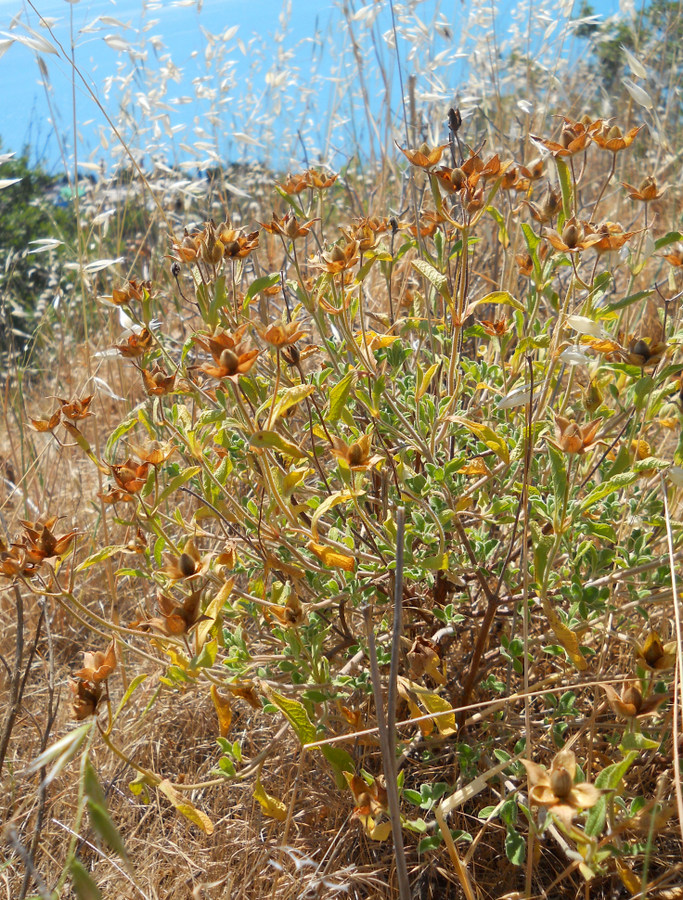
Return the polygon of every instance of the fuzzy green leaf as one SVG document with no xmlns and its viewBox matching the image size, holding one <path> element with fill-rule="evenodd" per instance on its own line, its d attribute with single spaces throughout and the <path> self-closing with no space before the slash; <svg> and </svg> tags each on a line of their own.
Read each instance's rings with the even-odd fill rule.
<svg viewBox="0 0 683 900">
<path fill-rule="evenodd" d="M 325 418 L 329 423 L 335 423 L 340 417 L 349 395 L 356 374 L 355 371 L 350 371 L 330 390 L 329 397 L 329 409 Z"/>
</svg>

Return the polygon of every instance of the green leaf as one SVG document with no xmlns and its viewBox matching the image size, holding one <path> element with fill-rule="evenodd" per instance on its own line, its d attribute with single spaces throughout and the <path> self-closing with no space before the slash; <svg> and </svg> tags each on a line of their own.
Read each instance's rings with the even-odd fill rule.
<svg viewBox="0 0 683 900">
<path fill-rule="evenodd" d="M 565 220 L 571 218 L 573 207 L 573 192 L 571 174 L 570 170 L 565 161 L 561 157 L 556 157 L 555 162 L 558 174 L 562 196 L 563 206 L 563 212 Z"/>
<path fill-rule="evenodd" d="M 591 837 L 597 837 L 602 831 L 604 827 L 606 819 L 607 804 L 608 796 L 601 796 L 593 807 L 591 807 L 586 818 L 585 833 Z"/>
<path fill-rule="evenodd" d="M 102 900 L 102 895 L 97 886 L 83 865 L 77 857 L 73 857 L 69 867 L 73 888 L 78 900 Z"/>
<path fill-rule="evenodd" d="M 276 184 L 275 187 L 276 192 L 291 206 L 298 218 L 304 220 L 306 219 L 306 214 L 300 205 L 296 202 L 295 195 L 288 194 L 280 185 Z"/>
<path fill-rule="evenodd" d="M 174 493 L 187 482 L 197 475 L 202 469 L 198 466 L 194 466 L 186 469 L 176 476 L 171 481 L 161 493 L 157 502 L 157 507 L 161 505 L 164 501 Z"/>
<path fill-rule="evenodd" d="M 335 423 L 339 418 L 348 398 L 356 373 L 352 370 L 345 375 L 329 392 L 329 409 L 325 419 L 331 423 Z"/>
<path fill-rule="evenodd" d="M 118 545 L 113 546 L 108 546 L 101 549 L 84 560 L 76 569 L 77 572 L 83 571 L 91 566 L 107 559 L 115 555 L 125 549 Z"/>
<path fill-rule="evenodd" d="M 670 467 L 671 463 L 670 461 L 661 459 L 656 457 L 647 457 L 644 459 L 635 461 L 632 466 L 632 471 L 636 473 L 647 472 L 653 470 L 661 471 Z"/>
<path fill-rule="evenodd" d="M 139 420 L 137 412 L 133 412 L 118 425 L 109 437 L 105 446 L 105 459 L 111 459 L 113 450 L 115 446 L 120 439 L 137 425 Z"/>
<path fill-rule="evenodd" d="M 418 854 L 420 854 L 437 849 L 440 845 L 442 841 L 442 837 L 439 831 L 439 833 L 422 839 L 419 843 L 417 849 Z"/>
<path fill-rule="evenodd" d="M 212 640 L 207 642 L 203 647 L 200 653 L 192 659 L 190 666 L 193 669 L 204 667 L 209 668 L 214 664 L 217 655 L 218 643 L 217 639 L 215 638 Z"/>
<path fill-rule="evenodd" d="M 651 295 L 654 292 L 650 290 L 644 290 L 628 296 L 618 301 L 607 305 L 604 309 L 611 312 L 621 310 Z"/>
<path fill-rule="evenodd" d="M 74 729 L 43 752 L 31 763 L 26 771 L 27 775 L 36 772 L 46 766 L 54 760 L 55 764 L 42 783 L 47 786 L 54 780 L 64 767 L 76 754 L 95 725 L 95 717 L 93 716 L 88 721 Z"/>
<path fill-rule="evenodd" d="M 548 556 L 554 541 L 552 535 L 545 535 L 533 520 L 530 524 L 532 535 L 532 541 L 534 561 L 534 577 L 536 582 L 539 586 L 543 585 Z"/>
<path fill-rule="evenodd" d="M 567 487 L 567 474 L 564 454 L 563 454 L 550 444 L 547 444 L 547 450 L 550 462 L 556 506 L 561 509 L 565 502 Z"/>
<path fill-rule="evenodd" d="M 682 233 L 677 231 L 673 231 L 655 240 L 655 249 L 661 249 L 661 248 L 680 241 L 683 237 Z"/>
<path fill-rule="evenodd" d="M 535 234 L 532 227 L 529 224 L 525 223 L 521 226 L 528 249 L 531 255 L 533 255 L 541 242 L 541 238 Z"/>
<path fill-rule="evenodd" d="M 335 780 L 339 789 L 345 788 L 347 784 L 342 772 L 348 772 L 353 773 L 356 767 L 355 762 L 349 753 L 341 747 L 330 745 L 323 745 L 320 749 L 327 762 L 332 766 L 335 774 Z"/>
<path fill-rule="evenodd" d="M 618 539 L 617 534 L 614 528 L 611 524 L 604 522 L 591 522 L 588 520 L 585 521 L 586 532 L 599 536 L 605 540 L 615 544 Z"/>
<path fill-rule="evenodd" d="M 648 403 L 655 385 L 652 376 L 646 375 L 639 379 L 634 388 L 634 405 L 638 410 L 642 410 Z"/>
<path fill-rule="evenodd" d="M 317 736 L 315 727 L 311 721 L 305 708 L 299 701 L 285 697 L 265 684 L 264 690 L 268 698 L 286 717 L 296 734 L 301 744 L 305 745 L 314 742 Z"/>
<path fill-rule="evenodd" d="M 629 751 L 654 750 L 660 747 L 660 742 L 649 738 L 641 733 L 635 732 L 628 732 L 624 734 L 621 744 L 620 743 L 619 748 L 625 756 Z"/>
<path fill-rule="evenodd" d="M 432 380 L 441 365 L 440 363 L 435 363 L 430 366 L 426 372 L 424 373 L 418 362 L 416 372 L 416 377 L 415 398 L 417 402 L 422 398 L 427 391 Z"/>
<path fill-rule="evenodd" d="M 149 673 L 141 673 L 134 677 L 118 705 L 113 717 L 112 724 L 116 721 L 120 713 L 124 709 L 133 693 L 137 688 L 141 684 L 148 678 Z"/>
<path fill-rule="evenodd" d="M 417 259 L 411 261 L 413 268 L 430 282 L 437 291 L 446 301 L 450 305 L 453 303 L 448 289 L 448 284 L 446 276 L 440 272 L 426 260 Z"/>
<path fill-rule="evenodd" d="M 124 861 L 128 863 L 128 858 L 123 840 L 118 830 L 114 824 L 109 814 L 105 804 L 101 804 L 89 798 L 87 803 L 90 821 L 94 830 L 103 841 Z"/>
<path fill-rule="evenodd" d="M 245 301 L 248 302 L 252 300 L 257 294 L 280 283 L 281 277 L 278 272 L 258 278 L 252 282 L 245 295 Z"/>
<path fill-rule="evenodd" d="M 505 851 L 508 859 L 514 866 L 521 866 L 524 864 L 526 852 L 526 843 L 524 838 L 513 826 L 508 826 L 507 835 L 505 841 Z"/>
<path fill-rule="evenodd" d="M 589 509 L 599 501 L 607 496 L 620 490 L 624 487 L 634 482 L 637 477 L 637 473 L 633 472 L 627 472 L 613 476 L 607 481 L 593 489 L 584 499 L 579 506 L 584 511 Z"/>
<path fill-rule="evenodd" d="M 608 766 L 599 773 L 595 780 L 595 786 L 601 789 L 612 790 L 618 788 L 620 782 L 639 754 L 635 749 L 628 752 L 624 759 L 620 762 Z"/>
<path fill-rule="evenodd" d="M 501 245 L 505 250 L 510 245 L 509 237 L 506 226 L 505 219 L 499 210 L 492 206 L 488 206 L 487 211 L 498 224 L 498 238 Z"/>
<path fill-rule="evenodd" d="M 256 432 L 251 436 L 250 441 L 251 446 L 260 449 L 274 449 L 286 456 L 296 459 L 303 459 L 308 457 L 306 453 L 294 443 L 287 440 L 275 431 L 264 430 Z"/>
</svg>

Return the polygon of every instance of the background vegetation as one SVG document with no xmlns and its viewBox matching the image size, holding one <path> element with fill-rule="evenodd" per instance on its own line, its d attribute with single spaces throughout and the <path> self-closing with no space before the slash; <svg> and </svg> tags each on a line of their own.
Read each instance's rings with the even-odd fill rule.
<svg viewBox="0 0 683 900">
<path fill-rule="evenodd" d="M 120 110 L 102 131 L 109 146 L 120 139 L 124 163 L 91 181 L 68 167 L 66 208 L 55 205 L 54 182 L 23 159 L 2 162 L 4 432 L 0 449 L 0 601 L 3 610 L 0 769 L 4 777 L 2 879 L 10 897 L 647 897 L 682 897 L 680 752 L 682 640 L 677 574 L 681 550 L 682 422 L 679 5 L 657 3 L 600 23 L 591 12 L 517 7 L 509 33 L 501 36 L 483 11 L 459 36 L 438 9 L 428 22 L 420 4 L 340 7 L 337 24 L 354 59 L 325 108 L 280 52 L 276 75 L 253 46 L 254 70 L 222 133 L 224 99 L 231 91 L 229 37 L 207 34 L 206 59 L 216 86 L 198 85 L 205 106 L 187 164 L 162 123 L 173 61 L 148 69 L 143 44 L 120 36 L 121 69 L 110 86 Z M 63 53 L 50 30 L 15 24 L 11 39 L 38 54 L 43 79 Z M 257 161 L 239 134 L 304 157 L 288 174 L 273 160 Z M 467 88 L 451 88 L 457 49 L 467 54 Z M 267 110 L 251 102 L 259 72 L 268 77 Z M 146 82 L 144 117 L 128 75 Z M 241 150 L 223 163 L 226 131 Z M 184 169 L 202 160 L 206 174 L 189 180 Z"/>
</svg>

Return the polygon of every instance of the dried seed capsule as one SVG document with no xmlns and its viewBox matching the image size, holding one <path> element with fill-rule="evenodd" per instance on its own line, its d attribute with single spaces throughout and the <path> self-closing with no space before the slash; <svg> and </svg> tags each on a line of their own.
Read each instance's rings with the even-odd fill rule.
<svg viewBox="0 0 683 900">
<path fill-rule="evenodd" d="M 550 781 L 552 790 L 558 799 L 566 799 L 570 794 L 573 784 L 572 778 L 569 772 L 565 768 L 561 767 L 551 773 Z"/>
<path fill-rule="evenodd" d="M 226 370 L 229 375 L 236 374 L 239 362 L 239 358 L 235 352 L 232 349 L 226 348 L 221 353 L 219 361 L 220 361 L 220 367 Z"/>
<path fill-rule="evenodd" d="M 189 577 L 196 573 L 196 563 L 192 556 L 184 552 L 180 556 L 178 562 L 178 567 L 184 578 L 185 577 Z"/>
</svg>

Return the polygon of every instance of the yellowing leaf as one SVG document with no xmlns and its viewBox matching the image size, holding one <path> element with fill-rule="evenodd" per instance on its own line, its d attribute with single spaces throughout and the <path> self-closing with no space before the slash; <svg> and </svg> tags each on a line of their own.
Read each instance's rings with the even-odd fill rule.
<svg viewBox="0 0 683 900">
<path fill-rule="evenodd" d="M 206 814 L 199 810 L 182 795 L 171 783 L 168 779 L 163 779 L 158 785 L 158 789 L 166 796 L 177 810 L 203 832 L 208 835 L 212 834 L 214 830 L 214 825 Z"/>
<path fill-rule="evenodd" d="M 355 571 L 355 558 L 339 552 L 327 546 L 310 541 L 307 546 L 321 561 L 325 566 L 333 568 L 339 568 L 344 571 L 351 572 Z"/>
<path fill-rule="evenodd" d="M 274 449 L 287 456 L 297 459 L 307 458 L 306 452 L 274 431 L 263 430 L 256 432 L 251 436 L 250 441 L 251 446 L 258 449 Z"/>
<path fill-rule="evenodd" d="M 419 719 L 424 715 L 414 698 L 414 694 L 408 691 L 401 683 L 401 679 L 399 679 L 398 688 L 399 694 L 406 702 L 409 708 L 411 718 Z M 423 719 L 417 723 L 422 735 L 426 737 L 430 735 L 434 729 L 434 722 L 430 719 Z"/>
<path fill-rule="evenodd" d="M 285 697 L 264 683 L 263 688 L 268 700 L 280 709 L 290 723 L 302 745 L 311 743 L 316 740 L 316 729 L 311 721 L 305 708 L 298 700 Z"/>
<path fill-rule="evenodd" d="M 358 333 L 354 335 L 356 342 L 360 345 L 364 344 L 372 351 L 389 346 L 399 339 L 398 335 L 383 334 L 379 334 L 373 331 L 366 331 L 365 335 Z"/>
<path fill-rule="evenodd" d="M 504 462 L 509 465 L 509 450 L 507 445 L 503 438 L 486 425 L 457 416 L 451 416 L 449 419 L 463 426 L 480 440 Z"/>
<path fill-rule="evenodd" d="M 184 654 L 175 649 L 172 643 L 160 638 L 153 638 L 150 643 L 164 652 L 170 657 L 172 665 L 177 667 L 188 674 L 191 670 L 190 661 Z"/>
<path fill-rule="evenodd" d="M 413 694 L 413 701 L 417 701 L 427 712 L 434 715 L 434 722 L 441 735 L 450 735 L 456 732 L 455 712 L 450 704 L 441 696 L 417 683 L 403 677 L 398 678 L 398 687 L 403 696 Z"/>
<path fill-rule="evenodd" d="M 415 395 L 416 401 L 419 401 L 427 391 L 434 376 L 438 370 L 440 365 L 439 363 L 434 363 L 424 374 L 418 363 L 417 370 L 417 379 L 415 391 Z"/>
<path fill-rule="evenodd" d="M 329 495 L 316 509 L 311 522 L 311 533 L 315 542 L 318 538 L 318 524 L 321 517 L 332 508 L 340 503 L 362 496 L 366 492 L 362 491 L 345 490 L 335 492 Z"/>
<path fill-rule="evenodd" d="M 617 858 L 615 858 L 616 868 L 620 878 L 624 886 L 629 892 L 634 894 L 640 891 L 641 885 L 641 881 L 626 865 L 626 864 Z"/>
<path fill-rule="evenodd" d="M 268 794 L 263 787 L 261 781 L 257 778 L 253 791 L 253 795 L 260 805 L 263 811 L 264 815 L 279 821 L 284 821 L 287 816 L 287 808 L 283 802 Z"/>
<path fill-rule="evenodd" d="M 378 823 L 373 820 L 370 816 L 362 817 L 368 820 L 364 824 L 366 832 L 371 839 L 380 842 L 385 840 L 390 836 L 392 831 L 391 822 L 386 820 Z"/>
<path fill-rule="evenodd" d="M 588 345 L 593 349 L 600 353 L 606 354 L 619 352 L 621 348 L 619 344 L 609 339 L 597 339 L 583 334 L 580 342 Z"/>
<path fill-rule="evenodd" d="M 274 413 L 272 419 L 273 424 L 281 416 L 291 408 L 301 402 L 315 391 L 315 386 L 310 384 L 298 384 L 279 392 L 275 405 Z M 272 405 L 272 398 L 270 398 L 260 406 L 256 414 L 256 420 L 265 411 L 270 409 Z"/>
<path fill-rule="evenodd" d="M 587 670 L 587 663 L 579 648 L 579 641 L 576 634 L 562 622 L 547 598 L 543 598 L 542 601 L 543 610 L 547 618 L 555 637 L 567 653 L 570 659 L 579 672 Z"/>
<path fill-rule="evenodd" d="M 501 304 L 510 306 L 520 311 L 524 311 L 524 307 L 522 303 L 515 298 L 507 291 L 495 291 L 483 297 L 468 304 L 465 311 L 465 317 L 470 316 L 478 305 L 483 304 Z"/>
<path fill-rule="evenodd" d="M 210 689 L 210 695 L 217 713 L 219 728 L 219 733 L 221 737 L 226 737 L 229 732 L 232 719 L 232 707 L 228 699 L 221 696 L 218 692 L 216 685 L 212 685 Z"/>
<path fill-rule="evenodd" d="M 416 259 L 411 261 L 413 268 L 426 278 L 446 301 L 450 305 L 452 305 L 452 300 L 448 288 L 448 281 L 446 276 L 440 272 L 426 260 Z"/>
<path fill-rule="evenodd" d="M 490 476 L 491 472 L 482 457 L 475 457 L 458 470 L 458 474 L 462 474 L 470 476 Z"/>
<path fill-rule="evenodd" d="M 224 584 L 216 595 L 209 603 L 204 611 L 203 615 L 207 617 L 198 624 L 196 632 L 196 645 L 198 650 L 202 648 L 220 613 L 234 586 L 234 578 L 231 578 Z"/>
</svg>

